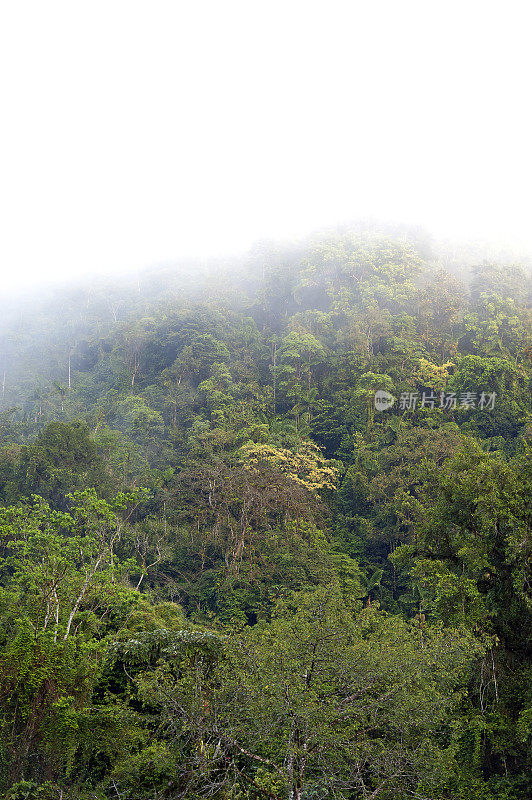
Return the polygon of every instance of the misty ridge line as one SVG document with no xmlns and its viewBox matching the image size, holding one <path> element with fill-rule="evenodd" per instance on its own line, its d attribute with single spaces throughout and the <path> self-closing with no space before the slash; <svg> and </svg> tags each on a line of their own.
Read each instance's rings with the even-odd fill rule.
<svg viewBox="0 0 532 800">
<path fill-rule="evenodd" d="M 502 238 L 492 240 L 481 238 L 437 238 L 424 226 L 363 219 L 359 221 L 324 228 L 294 239 L 271 237 L 259 240 L 246 251 L 197 258 L 193 256 L 173 258 L 155 262 L 142 268 L 101 271 L 97 269 L 72 277 L 35 278 L 29 285 L 3 288 L 3 293 L 7 308 L 28 302 L 54 302 L 57 293 L 81 291 L 91 287 L 125 290 L 135 287 L 138 291 L 143 282 L 156 275 L 181 279 L 186 286 L 194 285 L 195 281 L 211 279 L 222 271 L 229 278 L 237 278 L 242 270 L 263 269 L 264 261 L 281 253 L 291 258 L 320 242 L 347 232 L 401 237 L 408 241 L 422 243 L 422 250 L 428 261 L 433 260 L 451 272 L 471 269 L 475 265 L 488 262 L 504 265 L 517 264 L 532 273 L 532 251 Z M 6 321 L 5 315 L 0 324 Z"/>
<path fill-rule="evenodd" d="M 260 298 L 279 278 L 285 285 L 285 314 L 295 313 L 301 308 L 327 309 L 330 303 L 325 287 L 318 288 L 330 270 L 353 270 L 355 287 L 357 262 L 369 259 L 363 270 L 379 270 L 387 258 L 410 259 L 413 266 L 398 267 L 419 291 L 441 270 L 456 281 L 464 301 L 473 289 L 477 295 L 482 289 L 474 275 L 480 264 L 492 264 L 510 271 L 521 286 L 522 302 L 526 302 L 526 274 L 532 275 L 532 259 L 525 256 L 519 261 L 513 248 L 491 243 L 437 240 L 421 227 L 361 220 L 349 225 L 339 225 L 290 242 L 260 241 L 247 253 L 238 257 L 190 259 L 156 265 L 143 270 L 119 275 L 93 275 L 53 284 L 5 301 L 0 330 L 2 349 L 0 356 L 0 375 L 2 406 L 16 404 L 40 383 L 53 384 L 64 408 L 63 385 L 70 391 L 76 374 L 88 363 L 86 354 L 95 347 L 90 341 L 100 340 L 99 349 L 107 350 L 106 338 L 121 329 L 134 351 L 131 388 L 136 388 L 140 369 L 140 351 L 135 344 L 154 334 L 161 316 L 171 318 L 176 309 L 210 304 L 220 310 L 225 309 L 237 318 L 261 317 Z M 59 349 L 65 352 L 55 366 L 48 358 Z M 39 351 L 43 365 L 49 364 L 44 373 L 35 363 L 35 355 Z M 318 281 L 313 291 L 308 283 L 313 270 Z M 386 281 L 394 281 L 393 269 Z M 268 327 L 268 320 L 264 318 L 260 325 Z M 22 393 L 12 391 L 16 384 Z M 35 365 L 28 373 L 28 363 Z"/>
</svg>

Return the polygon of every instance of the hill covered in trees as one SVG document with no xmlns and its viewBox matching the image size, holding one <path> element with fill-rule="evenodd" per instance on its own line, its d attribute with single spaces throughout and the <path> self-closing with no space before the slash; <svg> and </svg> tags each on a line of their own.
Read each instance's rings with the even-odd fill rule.
<svg viewBox="0 0 532 800">
<path fill-rule="evenodd" d="M 321 235 L 291 246 L 260 245 L 247 258 L 155 268 L 130 279 L 93 279 L 11 303 L 0 322 L 2 401 L 0 420 L 0 787 L 8 799 L 255 800 L 519 800 L 532 794 L 531 533 L 532 462 L 530 267 L 507 258 L 432 242 L 420 231 L 358 227 Z"/>
</svg>

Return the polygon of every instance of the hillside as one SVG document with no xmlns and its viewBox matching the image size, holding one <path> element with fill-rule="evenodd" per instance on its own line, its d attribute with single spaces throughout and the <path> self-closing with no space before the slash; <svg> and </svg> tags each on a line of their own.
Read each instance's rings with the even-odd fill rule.
<svg viewBox="0 0 532 800">
<path fill-rule="evenodd" d="M 262 243 L 244 258 L 160 266 L 131 277 L 88 279 L 7 302 L 0 326 L 0 519 L 0 786 L 8 800 L 69 799 L 363 800 L 519 800 L 532 794 L 532 570 L 531 513 L 532 481 L 532 335 L 530 263 L 433 241 L 421 230 L 360 225 L 325 233 L 288 246 Z"/>
</svg>

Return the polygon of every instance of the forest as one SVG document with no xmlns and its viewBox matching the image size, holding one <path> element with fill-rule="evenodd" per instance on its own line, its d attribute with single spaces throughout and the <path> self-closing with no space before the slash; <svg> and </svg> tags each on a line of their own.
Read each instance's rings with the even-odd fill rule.
<svg viewBox="0 0 532 800">
<path fill-rule="evenodd" d="M 439 242 L 418 228 L 361 224 L 332 229 L 291 244 L 259 243 L 246 256 L 163 264 L 130 276 L 82 279 L 6 300 L 0 324 L 0 793 L 7 800 L 519 800 L 532 796 L 532 368 L 531 261 L 486 246 Z"/>
</svg>

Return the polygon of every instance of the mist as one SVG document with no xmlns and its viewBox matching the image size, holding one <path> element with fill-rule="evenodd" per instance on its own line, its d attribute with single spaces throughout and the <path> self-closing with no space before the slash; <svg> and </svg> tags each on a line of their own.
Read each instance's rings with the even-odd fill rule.
<svg viewBox="0 0 532 800">
<path fill-rule="evenodd" d="M 363 217 L 426 227 L 436 237 L 479 239 L 530 251 L 530 120 L 524 99 L 528 92 L 528 36 L 522 5 L 510 4 L 511 12 L 501 15 L 499 6 L 477 2 L 436 5 L 422 2 L 249 4 L 245 2 L 183 4 L 162 2 L 149 9 L 141 4 L 96 2 L 85 8 L 65 2 L 18 3 L 2 10 L 0 61 L 4 76 L 1 208 L 3 228 L 0 250 L 3 290 L 90 273 L 121 274 L 178 259 L 244 254 L 257 240 L 294 238 Z"/>
</svg>

